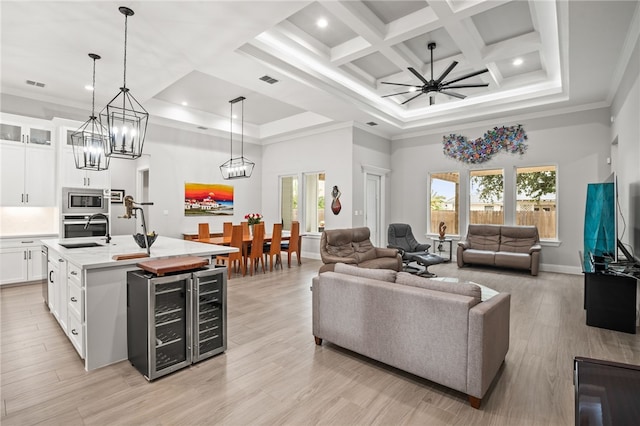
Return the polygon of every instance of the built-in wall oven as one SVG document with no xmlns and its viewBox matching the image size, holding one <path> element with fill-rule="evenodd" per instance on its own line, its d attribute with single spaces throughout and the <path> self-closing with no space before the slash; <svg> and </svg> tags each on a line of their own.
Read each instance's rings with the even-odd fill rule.
<svg viewBox="0 0 640 426">
<path fill-rule="evenodd" d="M 95 218 L 91 220 L 90 224 L 86 226 L 87 222 L 92 215 L 64 215 L 62 221 L 62 230 L 63 238 L 91 237 L 98 236 L 105 236 L 107 233 L 107 221 L 103 218 Z"/>
<path fill-rule="evenodd" d="M 99 189 L 77 188 L 63 188 L 62 192 L 61 219 L 61 232 L 63 238 L 105 236 L 108 232 L 108 221 L 101 217 L 96 217 L 86 226 L 89 219 L 93 214 L 100 213 L 107 215 L 109 214 L 109 198 L 105 194 L 104 190 Z"/>
</svg>

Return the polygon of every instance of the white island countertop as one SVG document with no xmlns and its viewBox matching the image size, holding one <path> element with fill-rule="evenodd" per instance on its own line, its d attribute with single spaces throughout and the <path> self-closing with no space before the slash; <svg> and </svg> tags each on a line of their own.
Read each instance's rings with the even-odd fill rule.
<svg viewBox="0 0 640 426">
<path fill-rule="evenodd" d="M 107 244 L 104 237 L 93 237 L 58 239 L 41 239 L 42 244 L 57 252 L 66 259 L 82 269 L 104 268 L 131 265 L 150 259 L 156 259 L 187 256 L 207 256 L 224 254 L 238 251 L 238 248 L 202 243 L 174 238 L 159 236 L 150 248 L 150 257 L 121 260 L 112 260 L 115 255 L 138 253 L 146 253 L 146 249 L 139 248 L 132 235 L 112 236 L 111 242 Z M 98 247 L 76 248 L 66 248 L 59 244 L 81 243 L 95 242 L 102 245 Z"/>
</svg>

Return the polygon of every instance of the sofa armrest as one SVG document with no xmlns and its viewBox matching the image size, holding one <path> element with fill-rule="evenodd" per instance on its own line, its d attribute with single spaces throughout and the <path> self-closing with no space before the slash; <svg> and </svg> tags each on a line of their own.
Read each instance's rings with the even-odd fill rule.
<svg viewBox="0 0 640 426">
<path fill-rule="evenodd" d="M 541 246 L 541 245 L 537 243 L 530 247 L 529 252 L 530 254 L 534 252 L 540 252 L 542 247 Z"/>
<path fill-rule="evenodd" d="M 398 254 L 398 250 L 395 248 L 387 248 L 375 247 L 376 255 L 376 257 L 396 257 Z"/>
<path fill-rule="evenodd" d="M 510 306 L 510 293 L 500 293 L 490 299 L 475 306 L 469 312 L 469 342 L 468 349 L 467 394 L 477 398 L 483 397 L 505 359 L 509 346 Z"/>
<path fill-rule="evenodd" d="M 458 245 L 458 247 L 462 247 L 464 249 L 468 249 L 469 247 L 469 242 L 466 240 L 461 240 L 457 243 Z"/>
<path fill-rule="evenodd" d="M 405 251 L 402 247 L 389 244 L 388 243 L 387 248 L 394 249 L 395 249 L 402 255 L 403 255 Z"/>
<path fill-rule="evenodd" d="M 427 252 L 431 246 L 430 244 L 418 244 L 414 249 L 413 251 L 416 252 L 420 252 L 422 251 Z"/>
</svg>

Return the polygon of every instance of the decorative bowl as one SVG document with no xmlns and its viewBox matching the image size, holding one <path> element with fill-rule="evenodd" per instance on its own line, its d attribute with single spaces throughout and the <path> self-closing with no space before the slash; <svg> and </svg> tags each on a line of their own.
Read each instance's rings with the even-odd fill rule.
<svg viewBox="0 0 640 426">
<path fill-rule="evenodd" d="M 134 235 L 133 236 L 134 239 L 140 248 L 146 248 L 144 239 L 144 235 L 140 233 L 138 233 Z M 148 247 L 151 247 L 158 235 L 154 232 L 152 233 L 154 234 L 149 234 L 147 235 L 147 239 Z"/>
</svg>

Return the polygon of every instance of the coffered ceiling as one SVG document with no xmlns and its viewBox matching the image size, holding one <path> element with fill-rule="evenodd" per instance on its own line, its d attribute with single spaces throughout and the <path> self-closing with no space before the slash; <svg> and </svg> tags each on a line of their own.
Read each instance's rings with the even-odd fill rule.
<svg viewBox="0 0 640 426">
<path fill-rule="evenodd" d="M 153 120 L 202 131 L 229 131 L 229 100 L 244 95 L 246 129 L 253 138 L 267 140 L 301 129 L 338 122 L 375 123 L 375 131 L 392 138 L 407 133 L 512 114 L 563 108 L 579 108 L 609 105 L 638 36 L 640 9 L 636 1 L 463 0 L 333 1 L 205 1 L 183 2 L 157 1 L 109 2 L 1 1 L 1 92 L 89 110 L 91 95 L 83 87 L 91 81 L 91 61 L 86 54 L 93 51 L 103 57 L 97 64 L 96 104 L 101 106 L 117 93 L 123 77 L 124 16 L 117 9 L 124 4 L 135 11 L 128 24 L 127 87 L 149 111 Z M 428 79 L 439 76 L 453 61 L 459 62 L 446 79 L 450 80 L 486 68 L 490 71 L 463 81 L 467 84 L 487 83 L 488 87 L 455 89 L 465 100 L 437 93 L 431 106 L 427 94 L 402 104 L 417 93 L 383 96 L 403 91 L 401 86 L 385 85 L 381 81 L 415 85 L 422 84 L 407 68 L 414 68 Z M 433 65 L 426 45 L 436 42 Z M 44 88 L 26 84 L 27 80 L 44 83 Z M 328 23 L 325 28 L 316 24 L 321 17 Z"/>
</svg>

